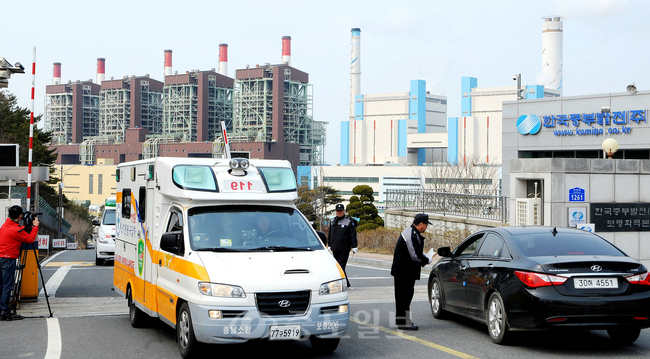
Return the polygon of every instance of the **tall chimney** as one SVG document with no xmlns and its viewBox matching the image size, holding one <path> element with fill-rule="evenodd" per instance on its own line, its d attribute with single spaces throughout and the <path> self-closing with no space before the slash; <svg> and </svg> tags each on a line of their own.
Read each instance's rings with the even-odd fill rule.
<svg viewBox="0 0 650 359">
<path fill-rule="evenodd" d="M 289 36 L 283 36 L 282 39 L 282 63 L 287 65 L 291 65 L 291 37 Z"/>
<path fill-rule="evenodd" d="M 101 85 L 101 82 L 105 80 L 105 58 L 98 58 L 97 61 L 97 76 L 96 83 L 100 85 Z"/>
<path fill-rule="evenodd" d="M 361 30 L 358 28 L 351 28 L 351 43 L 352 47 L 351 52 L 351 58 L 350 77 L 351 81 L 350 98 L 350 121 L 355 121 L 355 108 L 356 96 L 360 94 L 360 77 L 361 73 L 360 66 L 360 34 Z"/>
<path fill-rule="evenodd" d="M 551 89 L 558 90 L 561 97 L 563 89 L 563 23 L 561 17 L 556 16 L 552 17 L 544 17 L 542 25 L 542 69 L 545 79 L 544 86 Z"/>
<path fill-rule="evenodd" d="M 61 83 L 61 64 L 60 62 L 56 62 L 54 63 L 53 64 L 53 84 L 56 85 Z"/>
<path fill-rule="evenodd" d="M 224 43 L 223 43 L 219 45 L 219 74 L 226 76 L 227 76 L 228 70 L 228 45 Z"/>
<path fill-rule="evenodd" d="M 172 50 L 165 50 L 164 52 L 165 54 L 165 58 L 164 73 L 165 77 L 173 74 L 172 69 Z"/>
</svg>

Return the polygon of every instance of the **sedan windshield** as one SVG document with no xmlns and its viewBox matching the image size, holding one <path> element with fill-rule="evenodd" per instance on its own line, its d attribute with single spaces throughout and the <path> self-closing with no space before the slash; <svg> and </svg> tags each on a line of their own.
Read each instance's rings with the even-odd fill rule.
<svg viewBox="0 0 650 359">
<path fill-rule="evenodd" d="M 622 252 L 604 239 L 596 235 L 591 234 L 587 232 L 583 233 L 579 232 L 560 232 L 554 236 L 550 231 L 546 233 L 522 234 L 512 237 L 523 253 L 528 257 L 541 256 L 585 255 L 590 256 L 602 255 L 603 256 L 625 256 Z"/>
<path fill-rule="evenodd" d="M 190 241 L 192 249 L 198 251 L 232 252 L 247 251 L 305 251 L 325 249 L 306 219 L 296 209 L 279 207 L 243 206 L 215 206 L 213 207 L 198 207 L 190 209 L 188 213 Z"/>
</svg>

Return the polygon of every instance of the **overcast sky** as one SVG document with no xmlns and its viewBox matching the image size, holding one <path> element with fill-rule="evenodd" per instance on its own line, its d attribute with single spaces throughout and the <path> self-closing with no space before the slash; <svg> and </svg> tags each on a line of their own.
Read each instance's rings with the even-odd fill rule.
<svg viewBox="0 0 650 359">
<path fill-rule="evenodd" d="M 339 160 L 340 122 L 349 116 L 351 28 L 361 28 L 361 94 L 408 92 L 411 80 L 424 79 L 431 94 L 448 96 L 448 117 L 460 116 L 461 80 L 463 76 L 477 77 L 479 87 L 511 86 L 514 73 L 522 73 L 522 84 L 534 84 L 541 74 L 542 16 L 557 15 L 564 17 L 564 96 L 571 96 L 621 92 L 632 82 L 641 92 L 650 88 L 649 54 L 647 22 L 650 14 L 650 2 L 641 0 L 573 0 L 533 1 L 516 0 L 342 1 L 259 1 L 245 0 L 217 1 L 119 0 L 94 2 L 84 1 L 23 0 L 3 7 L 1 55 L 11 63 L 22 62 L 27 74 L 12 76 L 8 90 L 18 96 L 19 106 L 30 108 L 32 49 L 36 46 L 36 76 L 35 115 L 44 114 L 45 86 L 52 83 L 53 62 L 62 62 L 62 81 L 96 79 L 97 57 L 106 58 L 106 78 L 148 74 L 155 79 L 163 81 L 164 49 L 173 49 L 173 71 L 218 69 L 218 44 L 229 44 L 229 76 L 234 77 L 235 70 L 250 65 L 281 62 L 282 36 L 292 36 L 292 66 L 309 74 L 314 96 L 314 120 L 329 122 L 325 160 L 334 166 Z"/>
</svg>

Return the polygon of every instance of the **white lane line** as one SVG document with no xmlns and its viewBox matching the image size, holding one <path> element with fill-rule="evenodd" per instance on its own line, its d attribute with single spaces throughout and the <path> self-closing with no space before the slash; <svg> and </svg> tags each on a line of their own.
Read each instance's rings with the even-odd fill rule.
<svg viewBox="0 0 650 359">
<path fill-rule="evenodd" d="M 53 317 L 46 319 L 47 323 L 48 333 L 47 350 L 44 359 L 59 359 L 61 356 L 62 345 L 61 342 L 61 333 L 58 318 Z"/>
<path fill-rule="evenodd" d="M 48 281 L 45 286 L 49 297 L 54 298 L 57 290 L 60 285 L 72 266 L 73 265 L 67 265 L 60 267 Z M 45 296 L 43 288 L 40 292 L 38 297 L 43 297 Z"/>
</svg>

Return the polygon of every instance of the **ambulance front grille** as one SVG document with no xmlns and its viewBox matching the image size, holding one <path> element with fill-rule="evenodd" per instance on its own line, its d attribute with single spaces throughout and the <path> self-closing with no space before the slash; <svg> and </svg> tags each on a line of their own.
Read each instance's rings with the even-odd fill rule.
<svg viewBox="0 0 650 359">
<path fill-rule="evenodd" d="M 305 314 L 310 304 L 310 295 L 312 293 L 308 290 L 303 291 L 287 292 L 255 293 L 256 303 L 261 316 L 296 316 Z"/>
</svg>

